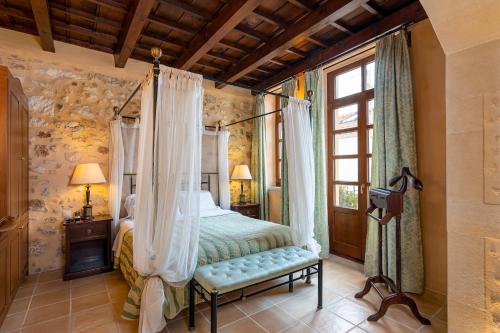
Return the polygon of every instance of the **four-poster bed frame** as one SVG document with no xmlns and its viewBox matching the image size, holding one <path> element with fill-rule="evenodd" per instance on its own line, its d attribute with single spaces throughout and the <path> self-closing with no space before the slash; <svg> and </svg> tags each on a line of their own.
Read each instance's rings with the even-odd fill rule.
<svg viewBox="0 0 500 333">
<path fill-rule="evenodd" d="M 158 89 L 158 76 L 160 72 L 160 58 L 162 55 L 162 50 L 158 47 L 151 47 L 151 55 L 153 58 L 153 81 L 154 92 L 153 115 L 154 122 L 156 118 L 156 100 Z M 250 90 L 254 93 L 260 93 L 260 94 L 277 96 L 283 98 L 288 99 L 290 96 L 261 89 L 259 89 L 233 82 L 225 81 L 204 76 L 204 79 L 212 81 L 219 84 L 235 86 L 236 87 Z M 140 89 L 142 83 L 140 83 L 134 90 L 121 107 L 114 107 L 114 116 L 116 117 L 120 115 L 131 100 Z M 227 124 L 219 124 L 219 127 L 226 127 L 269 115 L 282 111 L 282 108 L 255 116 Z M 307 91 L 307 100 L 312 101 L 313 92 L 310 90 Z M 205 128 L 215 129 L 218 126 L 209 125 L 205 125 Z M 122 118 L 127 118 L 134 119 L 138 117 L 130 116 L 121 116 Z M 309 109 L 310 115 L 312 108 L 310 104 Z"/>
</svg>

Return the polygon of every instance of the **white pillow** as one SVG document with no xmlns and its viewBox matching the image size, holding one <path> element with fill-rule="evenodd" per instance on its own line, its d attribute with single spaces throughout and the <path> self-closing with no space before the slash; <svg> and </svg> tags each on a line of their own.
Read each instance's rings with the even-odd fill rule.
<svg viewBox="0 0 500 333">
<path fill-rule="evenodd" d="M 135 211 L 136 195 L 137 194 L 131 194 L 126 197 L 124 205 L 127 213 L 127 217 L 129 217 L 134 218 Z"/>
<path fill-rule="evenodd" d="M 202 211 L 216 208 L 217 207 L 215 204 L 211 194 L 209 191 L 200 191 L 200 211 Z"/>
</svg>

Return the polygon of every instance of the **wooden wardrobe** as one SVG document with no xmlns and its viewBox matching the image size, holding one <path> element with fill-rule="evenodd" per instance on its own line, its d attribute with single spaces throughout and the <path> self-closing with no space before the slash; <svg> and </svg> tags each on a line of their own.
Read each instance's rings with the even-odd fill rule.
<svg viewBox="0 0 500 333">
<path fill-rule="evenodd" d="M 28 100 L 24 93 L 19 79 L 14 78 L 6 67 L 0 66 L 0 325 L 4 319 L 18 288 L 28 271 L 28 133 Z"/>
</svg>

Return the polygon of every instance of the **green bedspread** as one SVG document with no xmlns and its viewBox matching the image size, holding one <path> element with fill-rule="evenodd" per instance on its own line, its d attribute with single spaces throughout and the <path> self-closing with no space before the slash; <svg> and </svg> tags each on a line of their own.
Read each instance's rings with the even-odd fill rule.
<svg viewBox="0 0 500 333">
<path fill-rule="evenodd" d="M 292 245 L 289 227 L 246 217 L 240 214 L 230 214 L 214 217 L 206 217 L 201 219 L 198 261 L 198 265 L 203 265 L 234 258 L 275 248 Z M 122 316 L 127 319 L 135 319 L 139 317 L 141 293 L 146 280 L 133 269 L 133 231 L 129 230 L 124 237 L 119 259 L 115 257 L 115 268 L 120 268 L 131 289 L 124 305 Z M 170 319 L 176 316 L 180 311 L 188 306 L 188 288 L 174 288 L 164 281 L 164 289 L 166 301 L 164 305 L 164 314 L 166 318 Z"/>
</svg>

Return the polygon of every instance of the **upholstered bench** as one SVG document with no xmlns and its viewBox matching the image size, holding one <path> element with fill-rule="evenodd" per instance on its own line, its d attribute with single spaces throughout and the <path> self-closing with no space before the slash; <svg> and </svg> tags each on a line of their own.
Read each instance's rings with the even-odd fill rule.
<svg viewBox="0 0 500 333">
<path fill-rule="evenodd" d="M 308 251 L 295 246 L 288 246 L 215 263 L 198 267 L 190 283 L 189 294 L 189 326 L 192 331 L 195 327 L 194 317 L 195 311 L 195 291 L 211 306 L 211 333 L 217 332 L 217 307 L 287 284 L 290 292 L 293 292 L 293 282 L 307 277 L 309 281 L 311 275 L 318 274 L 318 308 L 322 308 L 322 260 L 312 253 Z M 243 289 L 280 278 L 288 276 L 288 280 L 245 295 Z M 240 296 L 218 304 L 218 297 L 235 291 L 240 291 Z M 301 276 L 294 278 L 293 273 L 302 271 Z M 306 270 L 306 275 L 302 272 Z"/>
</svg>

